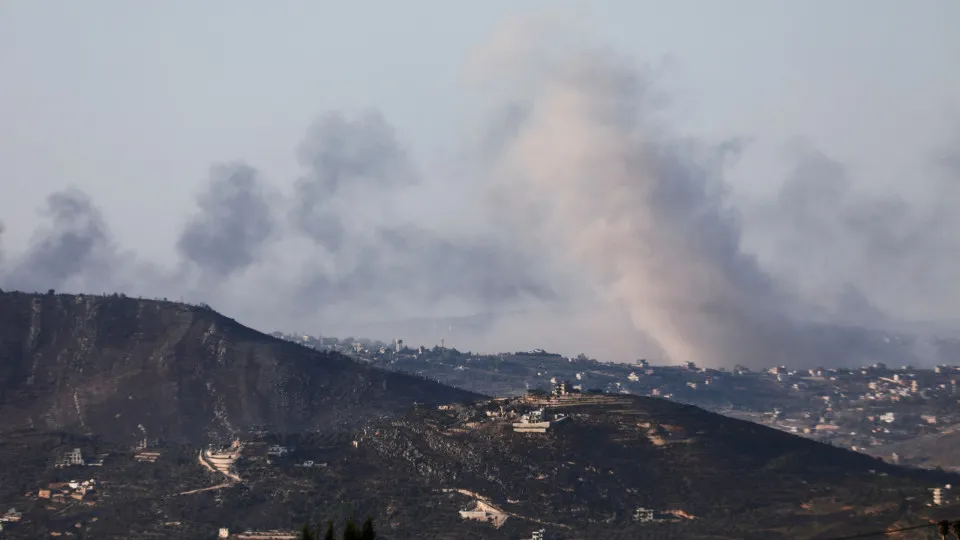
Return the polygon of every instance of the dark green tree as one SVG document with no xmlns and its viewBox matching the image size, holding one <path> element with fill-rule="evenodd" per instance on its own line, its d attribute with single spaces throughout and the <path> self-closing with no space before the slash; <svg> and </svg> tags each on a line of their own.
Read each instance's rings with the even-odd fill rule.
<svg viewBox="0 0 960 540">
<path fill-rule="evenodd" d="M 301 534 L 301 540 L 315 540 L 315 537 L 308 524 L 305 524 L 302 529 Z"/>
<path fill-rule="evenodd" d="M 335 538 L 334 524 L 332 520 L 328 521 L 326 531 L 324 536 L 324 540 L 334 540 Z"/>
<path fill-rule="evenodd" d="M 346 523 L 343 535 L 343 540 L 361 540 L 360 531 L 355 521 L 351 518 Z"/>
<path fill-rule="evenodd" d="M 361 540 L 376 540 L 376 534 L 373 525 L 372 518 L 368 517 L 363 523 L 360 537 Z"/>
</svg>

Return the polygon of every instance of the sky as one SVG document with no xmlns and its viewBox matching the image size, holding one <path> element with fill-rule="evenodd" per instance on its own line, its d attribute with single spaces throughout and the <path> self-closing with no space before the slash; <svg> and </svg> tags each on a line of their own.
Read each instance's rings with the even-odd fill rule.
<svg viewBox="0 0 960 540">
<path fill-rule="evenodd" d="M 112 292 L 203 301 L 262 330 L 293 330 L 332 334 L 407 332 L 406 341 L 438 341 L 451 329 L 383 325 L 397 319 L 496 313 L 482 329 L 457 333 L 458 346 L 483 350 L 545 348 L 621 361 L 644 355 L 709 364 L 846 361 L 836 342 L 810 344 L 805 330 L 811 323 L 896 328 L 959 328 L 960 230 L 952 207 L 960 198 L 960 35 L 953 31 L 960 7 L 954 0 L 817 2 L 741 0 L 737 5 L 706 1 L 648 2 L 332 2 L 178 1 L 140 3 L 102 0 L 84 3 L 0 2 L 0 288 Z"/>
</svg>

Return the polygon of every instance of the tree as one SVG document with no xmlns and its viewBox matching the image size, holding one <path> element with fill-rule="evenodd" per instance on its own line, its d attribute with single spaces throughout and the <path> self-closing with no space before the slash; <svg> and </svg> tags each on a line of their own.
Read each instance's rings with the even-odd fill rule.
<svg viewBox="0 0 960 540">
<path fill-rule="evenodd" d="M 361 540 L 360 530 L 357 526 L 356 522 L 351 518 L 346 523 L 343 535 L 343 540 Z"/>
<path fill-rule="evenodd" d="M 303 540 L 316 540 L 308 524 L 305 524 L 302 529 L 300 538 Z"/>
<path fill-rule="evenodd" d="M 360 540 L 376 540 L 376 534 L 372 522 L 372 518 L 368 517 L 364 522 L 361 531 Z"/>
<path fill-rule="evenodd" d="M 326 531 L 324 536 L 324 540 L 334 540 L 335 536 L 334 525 L 333 521 L 328 521 Z"/>
</svg>

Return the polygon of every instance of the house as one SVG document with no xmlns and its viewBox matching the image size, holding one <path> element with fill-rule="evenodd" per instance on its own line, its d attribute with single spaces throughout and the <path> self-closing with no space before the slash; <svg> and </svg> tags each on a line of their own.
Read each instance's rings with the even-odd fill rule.
<svg viewBox="0 0 960 540">
<path fill-rule="evenodd" d="M 288 449 L 286 447 L 278 445 L 272 445 L 267 449 L 267 454 L 271 456 L 281 457 L 287 453 L 288 453 Z"/>
<path fill-rule="evenodd" d="M 139 452 L 134 455 L 134 459 L 139 462 L 155 463 L 159 458 L 161 456 L 160 452 L 154 452 L 142 451 L 144 452 Z"/>
<path fill-rule="evenodd" d="M 11 508 L 2 516 L 0 516 L 0 522 L 19 522 L 22 518 L 22 513 L 18 512 L 15 508 Z"/>
<path fill-rule="evenodd" d="M 932 488 L 933 496 L 933 505 L 940 506 L 944 504 L 943 495 L 943 488 Z"/>
<path fill-rule="evenodd" d="M 642 507 L 638 507 L 635 511 L 633 518 L 635 522 L 636 521 L 642 523 L 648 523 L 654 521 L 654 510 Z"/>
<path fill-rule="evenodd" d="M 79 448 L 75 448 L 71 451 L 67 452 L 66 451 L 56 464 L 56 467 L 65 467 L 79 465 L 84 465 L 81 449 Z"/>
<path fill-rule="evenodd" d="M 553 395 L 558 396 L 564 396 L 569 394 L 574 393 L 575 387 L 573 387 L 569 381 L 563 380 L 558 381 L 553 390 Z"/>
</svg>

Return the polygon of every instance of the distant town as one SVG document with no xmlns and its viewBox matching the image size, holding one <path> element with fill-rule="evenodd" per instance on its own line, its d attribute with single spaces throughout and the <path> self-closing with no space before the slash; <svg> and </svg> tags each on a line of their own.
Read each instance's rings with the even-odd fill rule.
<svg viewBox="0 0 960 540">
<path fill-rule="evenodd" d="M 730 369 L 703 368 L 691 362 L 678 366 L 651 365 L 645 358 L 631 363 L 601 362 L 581 354 L 571 358 L 539 349 L 499 354 L 478 354 L 438 345 L 432 347 L 410 346 L 398 338 L 392 343 L 353 338 L 343 339 L 276 332 L 272 335 L 317 349 L 338 351 L 354 358 L 393 371 L 409 373 L 487 395 L 517 396 L 536 389 L 551 391 L 562 383 L 574 391 L 629 394 L 658 397 L 697 406 L 725 415 L 755 422 L 819 441 L 875 455 L 893 463 L 910 464 L 910 459 L 885 448 L 926 435 L 952 432 L 960 422 L 959 366 L 941 365 L 931 369 L 878 363 L 856 368 L 822 367 L 796 370 L 782 365 L 757 370 L 737 365 Z"/>
</svg>

